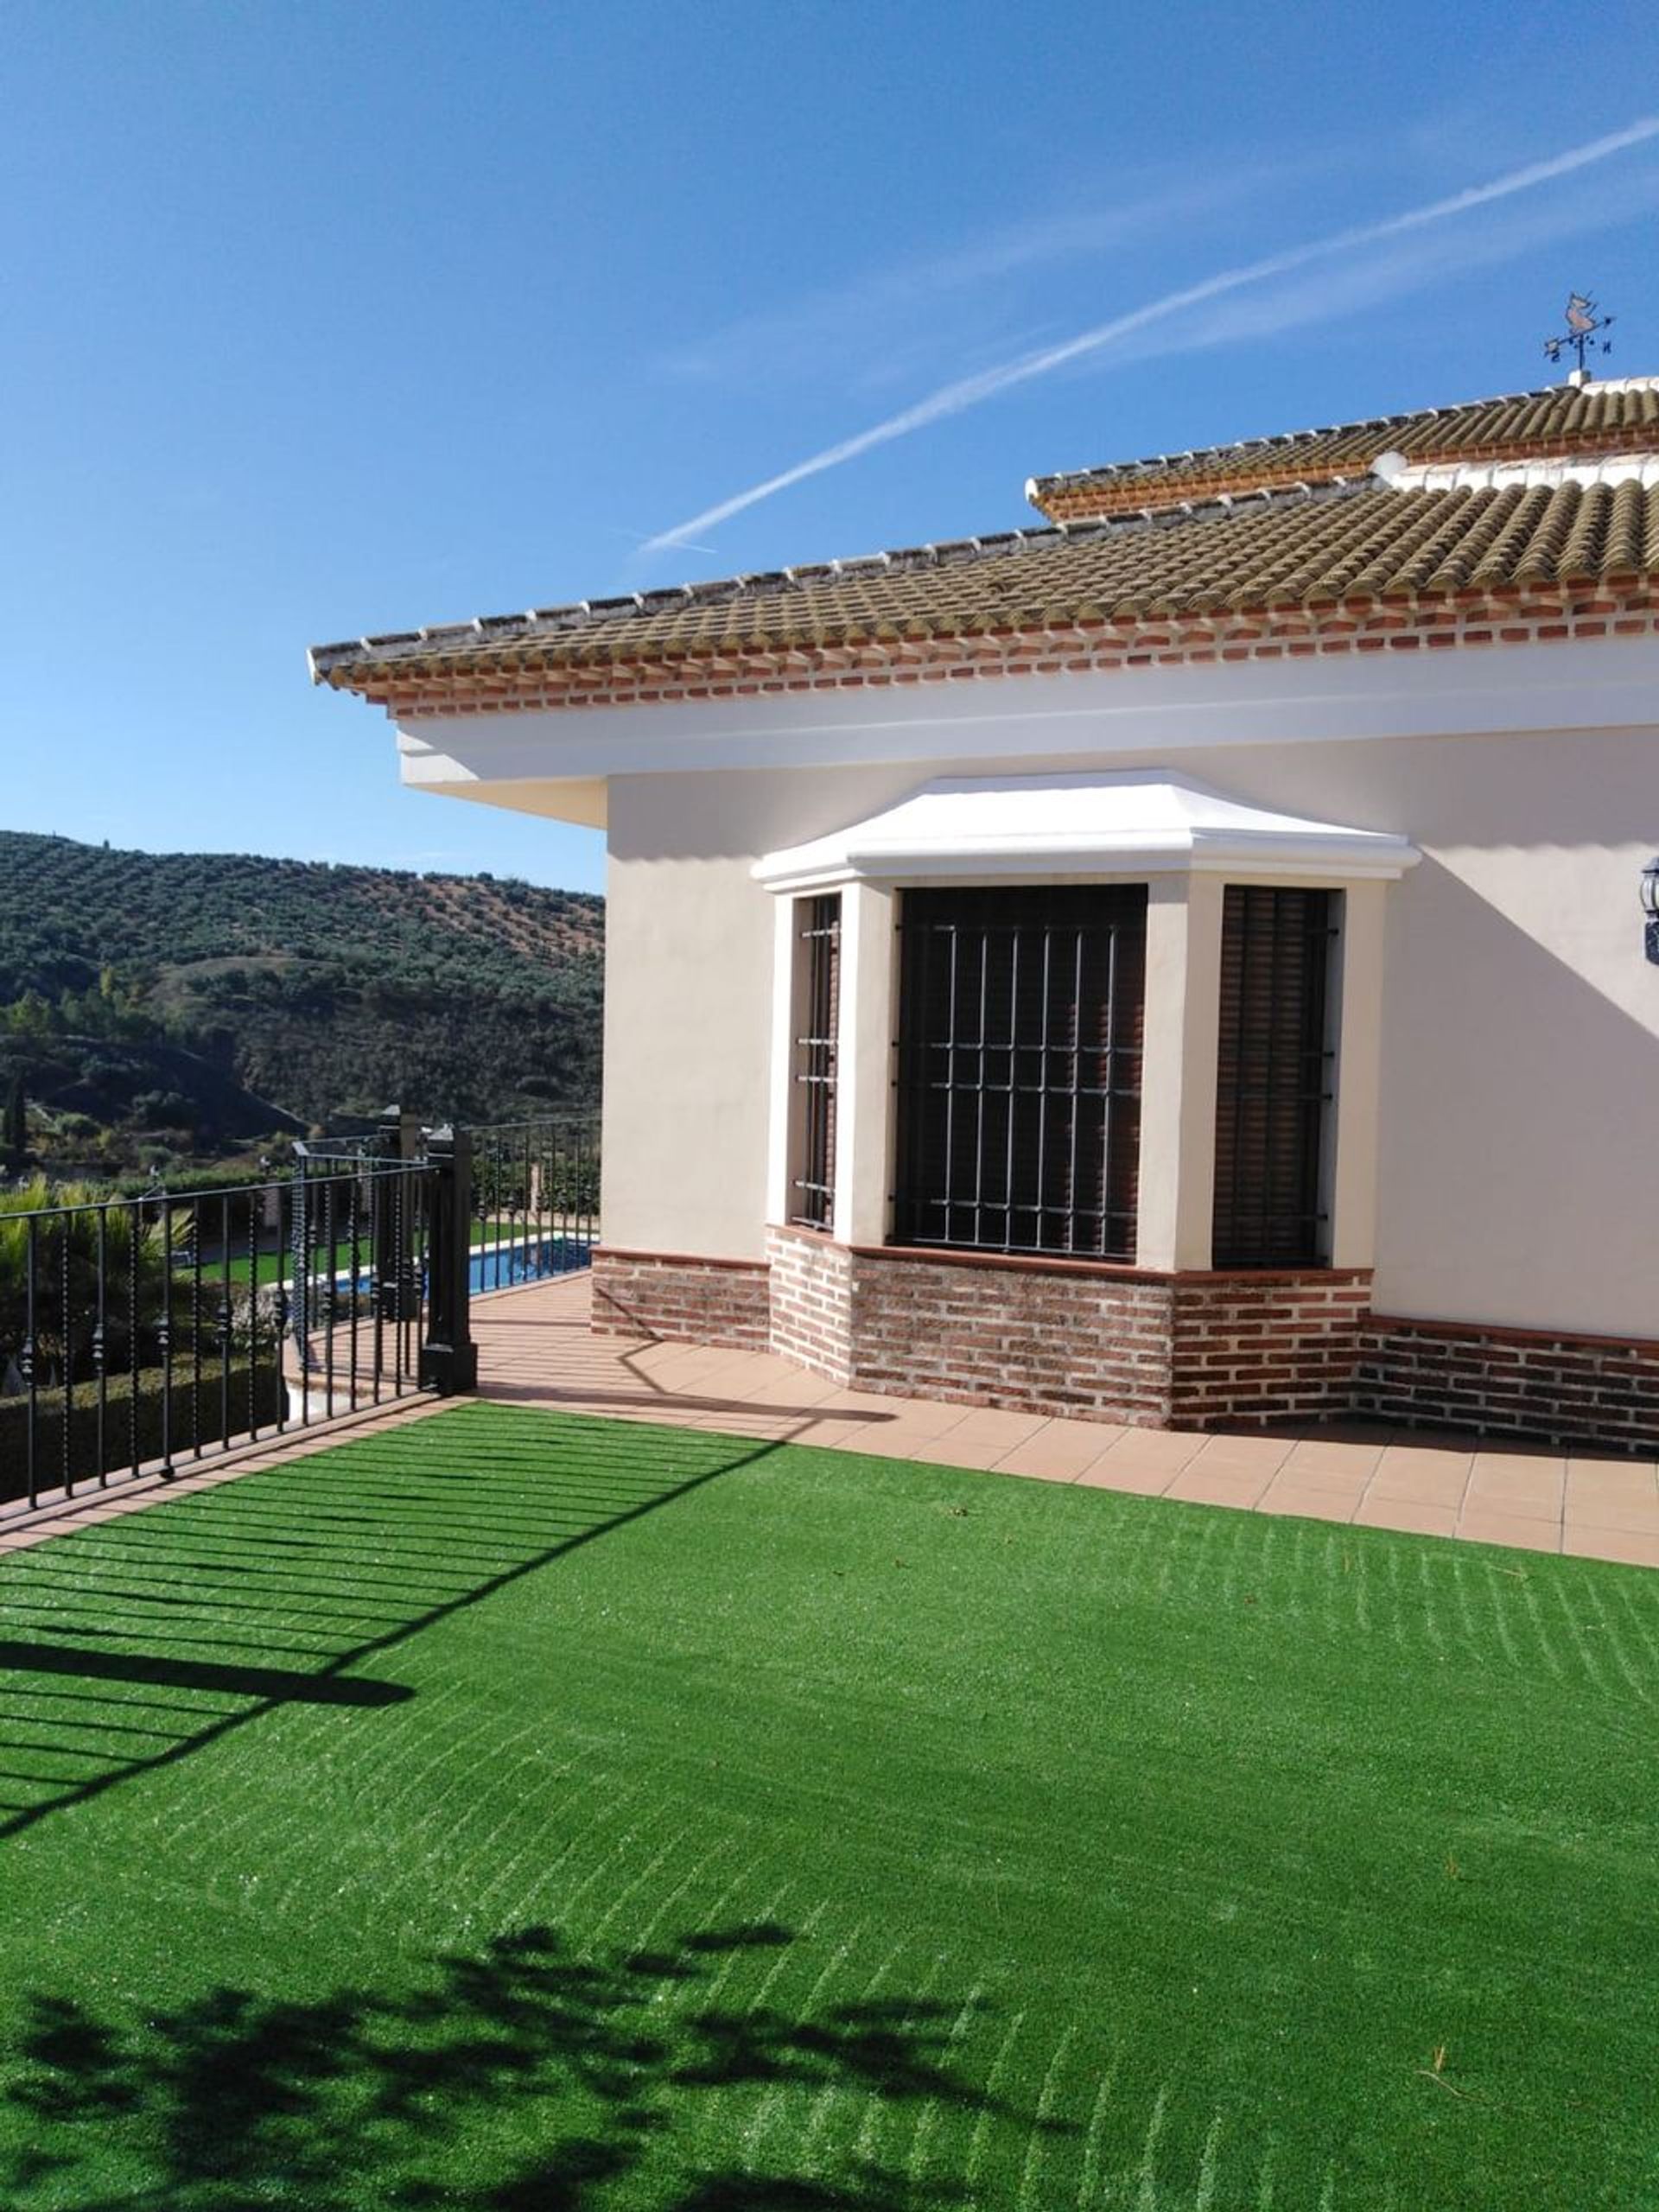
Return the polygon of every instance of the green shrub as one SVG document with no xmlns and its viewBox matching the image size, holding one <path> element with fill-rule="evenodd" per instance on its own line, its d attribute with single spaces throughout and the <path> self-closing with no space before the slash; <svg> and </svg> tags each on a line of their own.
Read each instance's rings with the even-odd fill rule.
<svg viewBox="0 0 1659 2212">
<path fill-rule="evenodd" d="M 67 1472 L 76 1483 L 104 1472 L 123 1471 L 160 1455 L 163 1441 L 162 1371 L 146 1368 L 135 1379 L 129 1370 L 107 1377 L 102 1468 L 99 1449 L 99 1389 L 95 1382 L 75 1384 L 70 1394 Z M 224 1370 L 218 1363 L 203 1362 L 198 1383 L 188 1362 L 174 1370 L 171 1389 L 170 1444 L 175 1465 L 186 1464 L 199 1440 L 205 1448 L 248 1433 L 251 1426 L 270 1428 L 285 1406 L 285 1387 L 273 1360 L 251 1370 L 245 1359 Z M 64 1395 L 60 1387 L 39 1391 L 35 1429 L 35 1479 L 40 1491 L 59 1488 L 65 1479 Z M 0 1398 L 0 1502 L 15 1501 L 28 1491 L 28 1399 Z M 228 1383 L 228 1424 L 226 1418 L 221 1376 Z"/>
</svg>

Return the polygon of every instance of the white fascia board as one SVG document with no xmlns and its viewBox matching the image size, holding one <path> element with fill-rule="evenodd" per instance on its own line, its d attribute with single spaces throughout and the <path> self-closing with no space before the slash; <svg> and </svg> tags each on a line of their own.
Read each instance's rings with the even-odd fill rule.
<svg viewBox="0 0 1659 2212">
<path fill-rule="evenodd" d="M 1659 721 L 1659 638 L 1464 648 L 1440 653 L 1344 655 L 1310 659 L 926 683 L 671 703 L 414 716 L 398 728 L 404 782 L 488 800 L 491 785 L 584 784 L 616 775 L 880 764 L 1073 757 L 1098 763 L 1117 755 L 1173 757 L 1186 750 L 1250 745 L 1654 728 Z"/>
</svg>

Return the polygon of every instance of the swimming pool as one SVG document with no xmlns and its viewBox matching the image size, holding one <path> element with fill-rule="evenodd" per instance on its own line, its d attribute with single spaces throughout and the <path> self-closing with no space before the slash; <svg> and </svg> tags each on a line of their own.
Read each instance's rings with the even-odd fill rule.
<svg viewBox="0 0 1659 2212">
<path fill-rule="evenodd" d="M 591 1237 L 563 1232 L 492 1243 L 473 1249 L 469 1276 L 471 1293 L 475 1295 L 569 1273 L 588 1266 L 591 1263 Z"/>
</svg>

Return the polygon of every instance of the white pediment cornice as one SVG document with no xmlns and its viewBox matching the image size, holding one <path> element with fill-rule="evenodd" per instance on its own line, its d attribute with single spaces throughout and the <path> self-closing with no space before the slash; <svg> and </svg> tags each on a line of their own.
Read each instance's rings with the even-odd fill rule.
<svg viewBox="0 0 1659 2212">
<path fill-rule="evenodd" d="M 1118 772 L 943 779 L 930 782 L 890 808 L 823 837 L 768 855 L 753 866 L 753 877 L 774 893 L 798 893 L 861 880 L 887 882 L 1160 874 L 1198 871 L 1338 881 L 1397 877 L 1420 858 L 1415 848 L 1402 835 L 1316 821 L 1249 806 L 1165 769 Z"/>
</svg>

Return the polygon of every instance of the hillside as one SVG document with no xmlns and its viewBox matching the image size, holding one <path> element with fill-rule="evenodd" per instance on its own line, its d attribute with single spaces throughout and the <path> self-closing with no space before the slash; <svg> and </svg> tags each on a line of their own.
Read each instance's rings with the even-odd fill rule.
<svg viewBox="0 0 1659 2212">
<path fill-rule="evenodd" d="M 603 900 L 488 877 L 466 878 L 236 855 L 155 855 L 0 831 L 0 1086 L 21 1074 L 41 1126 L 130 1151 L 145 1131 L 171 1133 L 175 1149 L 222 1152 L 264 1134 L 371 1116 L 390 1101 L 476 1122 L 597 1103 L 602 978 Z"/>
</svg>

